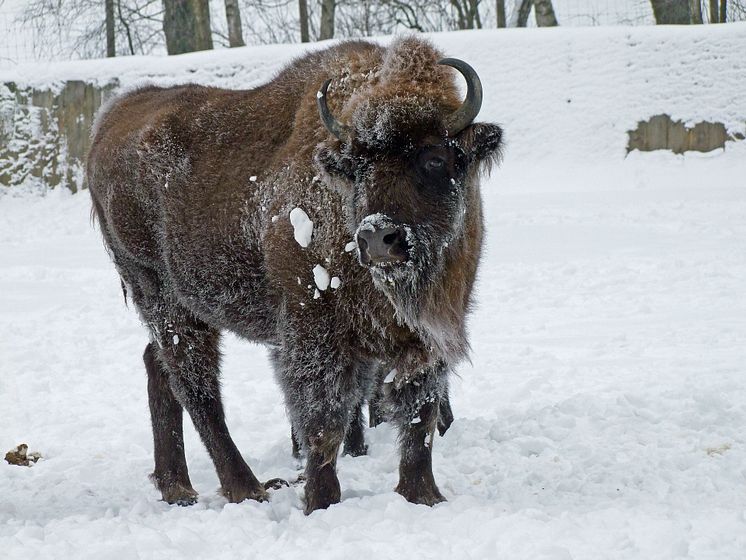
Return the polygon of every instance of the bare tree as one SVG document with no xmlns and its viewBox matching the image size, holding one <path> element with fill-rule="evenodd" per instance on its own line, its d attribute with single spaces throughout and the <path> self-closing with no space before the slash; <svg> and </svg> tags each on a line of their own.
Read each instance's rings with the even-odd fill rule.
<svg viewBox="0 0 746 560">
<path fill-rule="evenodd" d="M 720 13 L 719 22 L 722 23 L 726 23 L 727 15 L 727 0 L 720 0 Z"/>
<path fill-rule="evenodd" d="M 689 24 L 691 20 L 690 5 L 689 0 L 651 0 L 651 2 L 655 18 L 657 24 Z"/>
<path fill-rule="evenodd" d="M 531 10 L 533 6 L 533 0 L 516 0 L 513 11 L 512 22 L 512 27 L 526 27 Z"/>
<path fill-rule="evenodd" d="M 229 47 L 235 47 L 246 46 L 243 37 L 240 9 L 238 4 L 238 0 L 225 0 L 225 4 L 226 18 L 228 27 Z"/>
<path fill-rule="evenodd" d="M 690 4 L 691 22 L 693 24 L 703 24 L 703 19 L 702 15 L 701 2 L 700 0 L 689 0 Z"/>
<path fill-rule="evenodd" d="M 105 16 L 106 38 L 106 57 L 116 57 L 115 36 L 115 25 L 114 4 L 114 0 L 105 0 Z"/>
<path fill-rule="evenodd" d="M 126 52 L 130 54 L 149 54 L 163 45 L 161 0 L 111 0 L 104 0 L 104 11 L 101 0 L 36 0 L 28 3 L 20 19 L 21 23 L 32 28 L 36 39 L 34 44 L 35 56 L 55 59 L 61 55 L 85 58 L 107 56 L 110 52 L 109 47 L 118 43 L 127 45 Z M 109 27 L 113 22 L 114 38 L 112 42 Z"/>
<path fill-rule="evenodd" d="M 448 7 L 450 3 L 449 1 L 414 0 L 381 0 L 380 4 L 386 9 L 381 19 L 383 33 L 392 33 L 398 27 L 424 32 L 441 31 L 451 29 L 457 25 L 456 19 L 451 25 Z"/>
<path fill-rule="evenodd" d="M 505 0 L 496 0 L 496 10 L 497 28 L 506 28 L 506 11 Z"/>
<path fill-rule="evenodd" d="M 334 36 L 336 0 L 321 0 L 321 12 L 320 25 L 319 40 L 332 39 Z"/>
<path fill-rule="evenodd" d="M 163 28 L 165 35 L 168 55 L 178 54 L 202 50 L 208 50 L 213 48 L 210 24 L 208 0 L 163 0 L 164 10 Z"/>
<path fill-rule="evenodd" d="M 557 26 L 558 22 L 555 14 L 551 0 L 533 0 L 536 22 L 538 27 L 546 27 Z"/>
<path fill-rule="evenodd" d="M 450 3 L 456 11 L 457 19 L 457 25 L 458 29 L 468 29 L 481 28 L 482 26 L 479 11 L 479 5 L 481 0 L 450 0 Z"/>
<path fill-rule="evenodd" d="M 306 43 L 310 41 L 309 34 L 309 21 L 307 0 L 299 0 L 299 18 L 300 30 L 301 42 Z"/>
</svg>

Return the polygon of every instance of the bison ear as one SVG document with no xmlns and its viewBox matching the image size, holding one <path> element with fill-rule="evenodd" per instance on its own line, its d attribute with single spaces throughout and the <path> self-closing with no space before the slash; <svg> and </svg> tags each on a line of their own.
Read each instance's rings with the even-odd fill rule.
<svg viewBox="0 0 746 560">
<path fill-rule="evenodd" d="M 470 160 L 479 163 L 484 162 L 489 165 L 499 162 L 502 155 L 502 141 L 503 131 L 501 127 L 494 124 L 476 123 L 469 126 L 459 134 L 458 138 L 461 145 Z"/>
<path fill-rule="evenodd" d="M 354 171 L 351 158 L 347 155 L 341 152 L 335 146 L 323 143 L 316 148 L 314 156 L 314 162 L 317 169 L 325 179 L 326 183 L 336 187 L 345 186 L 349 188 L 350 183 L 354 182 Z"/>
</svg>

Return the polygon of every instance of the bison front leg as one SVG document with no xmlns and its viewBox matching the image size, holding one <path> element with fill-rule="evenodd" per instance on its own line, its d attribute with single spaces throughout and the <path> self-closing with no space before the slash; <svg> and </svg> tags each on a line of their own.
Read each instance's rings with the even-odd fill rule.
<svg viewBox="0 0 746 560">
<path fill-rule="evenodd" d="M 341 491 L 336 471 L 337 457 L 349 425 L 363 397 L 363 392 L 356 368 L 348 365 L 348 361 L 339 358 L 339 353 L 319 346 L 306 350 L 291 350 L 292 339 L 284 349 L 273 353 L 274 364 L 282 387 L 293 430 L 306 454 L 305 483 L 305 513 L 309 514 L 318 509 L 324 509 L 340 501 Z M 300 357 L 313 356 L 314 360 Z M 337 358 L 333 363 L 330 358 Z"/>
<path fill-rule="evenodd" d="M 446 367 L 441 365 L 426 370 L 412 379 L 389 392 L 388 397 L 391 401 L 393 420 L 399 428 L 400 450 L 399 482 L 395 490 L 412 503 L 431 505 L 445 501 L 435 482 L 432 470 L 432 448 L 438 420 L 440 401 L 446 386 Z"/>
</svg>

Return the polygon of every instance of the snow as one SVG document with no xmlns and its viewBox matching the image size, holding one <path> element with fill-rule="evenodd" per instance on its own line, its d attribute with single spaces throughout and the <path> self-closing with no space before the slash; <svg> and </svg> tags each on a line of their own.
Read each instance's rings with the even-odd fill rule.
<svg viewBox="0 0 746 560">
<path fill-rule="evenodd" d="M 392 369 L 387 375 L 384 380 L 383 382 L 384 384 L 388 384 L 393 382 L 398 372 L 398 370 L 396 369 Z"/>
<path fill-rule="evenodd" d="M 341 285 L 341 281 L 339 277 L 335 276 L 333 278 L 332 276 L 330 283 L 330 287 L 333 289 L 338 289 Z"/>
<path fill-rule="evenodd" d="M 291 223 L 294 229 L 294 238 L 301 247 L 308 247 L 311 240 L 313 229 L 313 223 L 309 218 L 305 211 L 300 208 L 294 208 L 289 215 Z"/>
<path fill-rule="evenodd" d="M 312 270 L 315 284 L 319 290 L 324 291 L 329 287 L 330 283 L 330 276 L 326 268 L 319 264 L 316 264 Z"/>
<path fill-rule="evenodd" d="M 0 549 L 6 558 L 275 558 L 451 558 L 537 560 L 667 559 L 738 559 L 746 557 L 746 291 L 746 146 L 739 142 L 708 154 L 633 153 L 624 158 L 625 130 L 663 110 L 684 120 L 710 118 L 743 128 L 746 100 L 736 77 L 746 63 L 736 47 L 746 36 L 746 26 L 733 24 L 691 30 L 651 29 L 543 30 L 438 36 L 451 55 L 475 61 L 486 87 L 482 119 L 504 123 L 508 140 L 505 161 L 482 186 L 487 235 L 470 326 L 471 362 L 459 366 L 449 388 L 456 419 L 446 435 L 432 441 L 435 478 L 449 501 L 431 508 L 409 504 L 393 491 L 398 479 L 396 432 L 387 424 L 366 430 L 369 455 L 338 459 L 343 502 L 307 517 L 302 514 L 302 484 L 272 491 L 270 502 L 230 504 L 216 492 L 219 484 L 212 464 L 189 421 L 185 423 L 185 452 L 200 503 L 187 508 L 165 505 L 146 476 L 152 471 L 152 438 L 141 353 L 149 340 L 133 309 L 124 306 L 118 277 L 90 220 L 90 198 L 55 190 L 42 197 L 17 192 L 0 194 L 0 456 L 23 441 L 44 456 L 31 468 L 0 464 Z M 301 471 L 292 456 L 285 408 L 264 348 L 225 336 L 222 382 L 227 420 L 235 441 L 261 481 L 277 476 L 294 481 Z M 275 47 L 229 53 L 238 66 L 256 60 L 258 76 L 297 49 Z M 173 59 L 175 81 L 184 67 L 212 60 L 203 54 Z M 148 58 L 143 70 L 167 71 Z M 64 75 L 51 67 L 38 81 Z M 200 69 L 195 79 L 204 78 L 215 66 Z M 237 83 L 246 75 L 222 76 Z"/>
<path fill-rule="evenodd" d="M 346 252 L 350 252 L 356 249 L 357 248 L 357 244 L 355 241 L 351 241 L 346 244 L 344 250 Z"/>
</svg>

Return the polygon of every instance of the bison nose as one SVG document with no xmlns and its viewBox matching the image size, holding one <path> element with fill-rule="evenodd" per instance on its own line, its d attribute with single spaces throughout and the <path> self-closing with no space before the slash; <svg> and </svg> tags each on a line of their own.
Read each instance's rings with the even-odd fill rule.
<svg viewBox="0 0 746 560">
<path fill-rule="evenodd" d="M 380 229 L 361 229 L 357 235 L 357 242 L 359 250 L 361 264 L 368 265 L 373 265 L 402 262 L 405 262 L 408 258 L 406 239 L 406 232 L 403 228 L 395 227 L 388 227 Z"/>
</svg>

